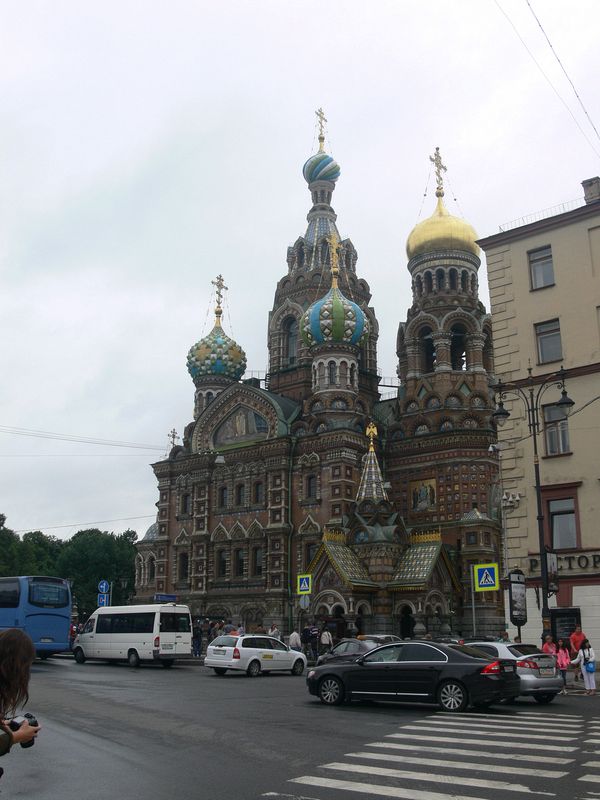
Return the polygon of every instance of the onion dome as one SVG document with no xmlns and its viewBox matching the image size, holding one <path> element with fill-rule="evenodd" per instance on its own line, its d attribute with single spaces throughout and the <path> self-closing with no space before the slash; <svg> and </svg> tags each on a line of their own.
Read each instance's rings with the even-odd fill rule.
<svg viewBox="0 0 600 800">
<path fill-rule="evenodd" d="M 360 345 L 368 335 L 369 331 L 368 319 L 358 304 L 346 298 L 338 288 L 338 278 L 337 249 L 338 239 L 333 235 L 328 239 L 331 251 L 332 271 L 332 286 L 327 294 L 312 304 L 303 315 L 300 326 L 302 337 L 308 346 L 329 343 L 340 343 L 354 345 Z"/>
<path fill-rule="evenodd" d="M 336 161 L 324 151 L 324 125 L 326 119 L 322 109 L 320 109 L 315 113 L 318 119 L 319 129 L 319 149 L 317 153 L 309 158 L 305 163 L 303 167 L 303 175 L 306 181 L 310 184 L 316 181 L 325 181 L 336 182 L 340 175 L 340 168 Z"/>
<path fill-rule="evenodd" d="M 142 541 L 152 541 L 158 538 L 159 534 L 159 526 L 157 522 L 150 525 L 145 534 Z"/>
<path fill-rule="evenodd" d="M 409 259 L 427 252 L 436 252 L 442 250 L 457 250 L 469 252 L 479 257 L 479 248 L 476 243 L 477 235 L 473 227 L 465 220 L 451 215 L 446 208 L 443 201 L 444 194 L 442 172 L 447 170 L 443 164 L 438 148 L 436 148 L 435 155 L 429 159 L 435 164 L 437 187 L 436 191 L 437 205 L 432 216 L 416 225 L 408 236 L 406 247 L 407 255 Z"/>
<path fill-rule="evenodd" d="M 221 309 L 222 291 L 224 287 L 222 277 L 218 276 L 216 283 L 217 289 L 217 305 L 215 311 L 215 325 L 209 334 L 191 347 L 187 357 L 187 368 L 195 384 L 204 378 L 218 376 L 236 381 L 240 379 L 246 370 L 246 355 L 240 346 L 232 339 L 226 335 L 221 325 L 222 307 Z"/>
</svg>

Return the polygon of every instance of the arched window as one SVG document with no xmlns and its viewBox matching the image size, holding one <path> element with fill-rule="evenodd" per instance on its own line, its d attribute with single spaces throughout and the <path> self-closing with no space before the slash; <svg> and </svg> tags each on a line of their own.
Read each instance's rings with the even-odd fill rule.
<svg viewBox="0 0 600 800">
<path fill-rule="evenodd" d="M 415 280 L 415 284 L 416 294 L 417 297 L 421 297 L 423 293 L 423 282 L 421 276 L 417 276 Z"/>
<path fill-rule="evenodd" d="M 435 349 L 433 341 L 432 331 L 430 327 L 423 327 L 419 333 L 419 343 L 420 369 L 423 374 L 434 372 L 436 358 L 435 353 Z"/>
<path fill-rule="evenodd" d="M 236 487 L 236 505 L 241 506 L 245 505 L 245 488 L 244 484 L 238 484 Z"/>
<path fill-rule="evenodd" d="M 449 272 L 449 286 L 450 290 L 457 290 L 458 286 L 458 273 L 456 269 L 452 268 Z"/>
<path fill-rule="evenodd" d="M 186 493 L 181 496 L 181 501 L 180 512 L 182 516 L 188 516 L 191 512 L 191 497 L 189 493 Z"/>
<path fill-rule="evenodd" d="M 430 294 L 433 289 L 433 284 L 432 275 L 429 271 L 424 274 L 424 285 L 425 293 Z"/>
<path fill-rule="evenodd" d="M 257 481 L 254 485 L 253 495 L 254 494 L 253 500 L 255 504 L 260 504 L 264 503 L 264 485 L 262 481 Z"/>
<path fill-rule="evenodd" d="M 154 581 L 156 576 L 156 565 L 154 556 L 150 556 L 148 560 L 147 568 L 148 582 Z"/>
<path fill-rule="evenodd" d="M 245 559 L 246 557 L 245 550 L 240 548 L 235 550 L 234 555 L 234 573 L 236 577 L 243 577 L 245 568 Z"/>
<path fill-rule="evenodd" d="M 482 356 L 483 358 L 483 366 L 486 372 L 490 374 L 494 374 L 494 367 L 493 346 L 490 333 L 486 330 Z"/>
<path fill-rule="evenodd" d="M 465 269 L 461 273 L 461 288 L 463 292 L 467 292 L 468 290 L 468 273 Z"/>
<path fill-rule="evenodd" d="M 220 508 L 225 508 L 228 503 L 228 490 L 226 486 L 221 486 L 218 490 L 218 504 Z"/>
<path fill-rule="evenodd" d="M 212 402 L 213 398 L 213 393 L 211 392 L 207 392 L 205 398 L 205 407 L 209 405 Z"/>
<path fill-rule="evenodd" d="M 348 367 L 347 362 L 343 361 L 340 364 L 339 372 L 340 370 L 339 379 L 339 383 L 342 388 L 346 388 L 348 380 Z"/>
<path fill-rule="evenodd" d="M 295 364 L 297 359 L 299 327 L 298 322 L 293 316 L 284 321 L 284 355 L 285 363 L 290 366 Z"/>
<path fill-rule="evenodd" d="M 317 480 L 316 475 L 310 475 L 306 476 L 306 499 L 315 499 L 317 491 Z"/>
<path fill-rule="evenodd" d="M 227 571 L 227 561 L 226 550 L 221 549 L 216 552 L 216 577 L 221 578 L 226 577 Z"/>
<path fill-rule="evenodd" d="M 178 563 L 178 581 L 187 581 L 189 576 L 189 555 L 186 551 L 179 554 Z"/>
<path fill-rule="evenodd" d="M 457 324 L 451 328 L 451 366 L 453 370 L 466 370 L 466 331 L 463 325 Z"/>
<path fill-rule="evenodd" d="M 253 548 L 252 553 L 252 574 L 255 576 L 261 576 L 263 571 L 263 562 L 264 552 L 263 548 L 261 546 Z"/>
<path fill-rule="evenodd" d="M 324 387 L 325 381 L 325 365 L 323 362 L 319 362 L 318 367 L 318 386 L 320 389 Z"/>
<path fill-rule="evenodd" d="M 351 364 L 350 369 L 350 385 L 355 388 L 357 388 L 356 377 L 356 368 L 355 364 Z"/>
<path fill-rule="evenodd" d="M 298 247 L 297 254 L 297 264 L 299 268 L 303 268 L 304 264 L 305 257 L 304 254 L 304 247 L 301 243 Z"/>
<path fill-rule="evenodd" d="M 471 294 L 476 295 L 477 293 L 477 279 L 476 275 L 472 275 L 471 278 Z"/>
<path fill-rule="evenodd" d="M 443 291 L 445 288 L 445 273 L 443 269 L 439 268 L 436 272 L 437 291 Z"/>
<path fill-rule="evenodd" d="M 337 369 L 335 361 L 330 361 L 328 365 L 328 384 L 331 386 L 337 384 Z"/>
</svg>

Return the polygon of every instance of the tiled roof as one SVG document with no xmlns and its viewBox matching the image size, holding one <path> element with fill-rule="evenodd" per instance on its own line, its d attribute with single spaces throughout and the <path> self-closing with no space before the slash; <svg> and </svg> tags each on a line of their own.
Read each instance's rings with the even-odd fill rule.
<svg viewBox="0 0 600 800">
<path fill-rule="evenodd" d="M 388 588 L 410 588 L 419 589 L 426 585 L 429 580 L 442 549 L 442 541 L 411 544 L 402 557 L 395 575 Z"/>
<path fill-rule="evenodd" d="M 358 502 L 365 500 L 372 500 L 376 502 L 388 499 L 383 483 L 382 477 L 376 454 L 373 450 L 369 450 L 364 459 L 363 468 L 356 500 Z"/>
<path fill-rule="evenodd" d="M 336 572 L 345 583 L 353 587 L 370 588 L 377 589 L 379 585 L 371 580 L 366 568 L 352 550 L 347 545 L 340 541 L 333 541 L 325 539 L 307 570 L 308 572 L 312 572 L 325 552 Z"/>
</svg>

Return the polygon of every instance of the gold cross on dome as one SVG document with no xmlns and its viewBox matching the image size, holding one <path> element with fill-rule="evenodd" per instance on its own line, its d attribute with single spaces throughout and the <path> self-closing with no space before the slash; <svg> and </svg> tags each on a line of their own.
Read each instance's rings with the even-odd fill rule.
<svg viewBox="0 0 600 800">
<path fill-rule="evenodd" d="M 172 447 L 174 447 L 176 443 L 176 441 L 180 438 L 177 433 L 177 432 L 174 428 L 168 433 L 168 438 L 170 442 Z"/>
<path fill-rule="evenodd" d="M 378 432 L 376 427 L 374 423 L 370 422 L 367 427 L 365 433 L 369 437 L 370 441 L 369 450 L 372 451 L 374 450 L 373 439 L 377 436 Z"/>
<path fill-rule="evenodd" d="M 227 291 L 228 287 L 224 283 L 223 277 L 220 273 L 215 280 L 210 283 L 216 287 L 216 294 L 217 304 L 220 308 L 222 302 L 223 296 L 223 290 Z"/>
<path fill-rule="evenodd" d="M 319 151 L 323 152 L 324 148 L 324 144 L 325 136 L 324 132 L 325 130 L 325 124 L 327 121 L 323 109 L 319 108 L 315 113 L 318 120 L 319 130 Z"/>
<path fill-rule="evenodd" d="M 436 191 L 436 196 L 443 198 L 444 192 L 442 172 L 447 172 L 447 167 L 442 163 L 442 159 L 439 151 L 439 147 L 436 147 L 434 155 L 429 157 L 429 160 L 434 164 L 436 177 L 436 182 L 437 186 Z"/>
</svg>

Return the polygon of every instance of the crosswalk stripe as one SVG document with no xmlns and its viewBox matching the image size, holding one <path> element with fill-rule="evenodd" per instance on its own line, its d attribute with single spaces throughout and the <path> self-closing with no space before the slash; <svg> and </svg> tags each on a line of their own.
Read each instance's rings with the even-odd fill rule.
<svg viewBox="0 0 600 800">
<path fill-rule="evenodd" d="M 464 723 L 458 728 L 453 728 L 453 732 L 461 735 L 468 734 L 479 736 L 484 734 L 488 737 L 495 738 L 507 736 L 505 733 L 498 731 L 489 731 L 485 729 L 481 729 L 465 727 Z M 416 730 L 422 732 L 426 730 L 431 731 L 449 732 L 447 726 L 435 726 L 431 725 L 425 726 L 422 723 L 414 725 L 406 725 L 402 726 L 402 730 Z M 545 741 L 547 740 L 548 734 L 541 735 L 525 733 L 521 734 L 511 732 L 509 735 L 531 740 L 535 739 Z M 561 741 L 575 741 L 577 737 L 567 737 L 561 736 Z M 587 740 L 591 743 L 600 743 L 600 740 Z"/>
<path fill-rule="evenodd" d="M 584 740 L 584 743 L 587 744 L 600 744 L 600 739 L 596 739 L 592 738 L 594 739 L 588 739 Z"/>
<path fill-rule="evenodd" d="M 589 782 L 600 783 L 600 775 L 593 775 L 589 774 L 591 775 L 585 775 L 577 779 L 580 781 L 585 781 Z"/>
<path fill-rule="evenodd" d="M 418 790 L 407 787 L 395 787 L 378 785 L 366 783 L 310 776 L 303 776 L 290 781 L 304 785 L 336 789 L 394 798 L 402 798 L 406 800 L 448 800 L 448 794 L 430 791 Z M 452 796 L 452 800 L 486 800 L 486 798 L 480 798 L 456 794 Z"/>
<path fill-rule="evenodd" d="M 535 753 L 528 754 L 493 752 L 458 748 L 436 747 L 419 744 L 417 746 L 420 752 L 426 752 L 442 754 L 462 755 L 493 758 L 499 760 L 514 760 L 528 762 L 558 764 L 571 764 L 575 759 L 563 758 L 556 756 L 542 756 Z M 364 746 L 398 750 L 403 750 L 414 751 L 415 747 L 411 744 L 404 744 L 396 742 L 372 742 Z"/>
<path fill-rule="evenodd" d="M 447 769 L 458 769 L 470 771 L 479 771 L 493 773 L 499 769 L 497 764 L 477 762 L 452 761 L 437 759 L 417 757 L 410 755 L 410 766 L 416 765 L 440 767 Z M 513 765 L 510 769 L 510 774 L 557 779 L 566 776 L 568 772 L 562 771 L 517 767 Z M 394 755 L 387 753 L 354 752 L 345 754 L 345 757 L 369 759 L 390 762 L 394 761 L 406 763 L 406 755 Z"/>
<path fill-rule="evenodd" d="M 594 768 L 600 768 L 600 761 L 589 761 L 582 764 L 583 767 Z"/>
<path fill-rule="evenodd" d="M 488 730 L 515 731 L 523 731 L 525 736 L 535 732 L 546 732 L 542 738 L 547 738 L 547 733 L 548 729 L 547 725 L 542 726 L 526 723 L 521 725 L 517 723 L 511 724 L 496 724 L 491 721 L 484 721 L 471 726 L 463 721 L 455 719 L 444 720 L 444 727 L 457 727 L 464 728 L 467 724 L 469 730 L 478 729 Z M 428 728 L 433 725 L 439 725 L 439 721 L 423 719 L 418 724 Z M 581 733 L 583 731 L 573 730 L 567 730 L 561 725 L 561 731 L 565 731 L 573 734 Z"/>
<path fill-rule="evenodd" d="M 452 784 L 456 783 L 456 776 L 429 773 L 425 775 L 421 772 L 369 766 L 369 775 L 375 775 L 383 777 L 391 777 L 437 783 Z M 534 794 L 541 794 L 554 797 L 555 793 L 534 791 L 525 785 L 511 783 L 504 781 L 486 780 L 461 776 L 460 780 L 461 786 L 469 786 L 477 788 L 485 788 Z M 364 775 L 365 769 L 364 765 L 335 762 L 321 765 L 321 768 L 349 772 L 357 772 Z"/>
<path fill-rule="evenodd" d="M 511 747 L 515 749 L 533 749 L 549 751 L 572 752 L 578 749 L 577 747 L 558 745 L 553 745 L 529 743 L 516 742 L 509 740 L 494 742 L 495 745 L 502 746 Z M 403 734 L 399 733 L 389 735 L 395 738 L 403 738 L 421 741 L 432 742 L 432 736 L 420 736 L 416 734 L 410 733 Z M 434 741 L 439 742 L 443 742 L 456 743 L 456 737 L 446 737 L 436 736 Z M 473 743 L 478 745 L 478 742 Z"/>
<path fill-rule="evenodd" d="M 529 724 L 538 723 L 542 725 L 560 721 L 561 728 L 570 729 L 581 729 L 585 723 L 583 719 L 579 721 L 571 721 L 565 722 L 558 715 L 546 717 L 532 714 L 527 716 L 507 715 L 492 715 L 473 713 L 464 713 L 460 715 L 460 719 L 479 720 L 486 723 L 493 723 L 501 725 L 507 721 L 515 723 L 520 723 Z M 433 715 L 423 718 L 427 720 L 439 719 L 440 715 Z"/>
<path fill-rule="evenodd" d="M 563 724 L 571 725 L 582 724 L 584 721 L 583 715 L 575 716 L 560 714 L 551 715 L 541 712 L 527 712 L 520 711 L 511 713 L 501 713 L 491 714 L 479 712 L 463 712 L 460 717 L 465 717 L 488 718 L 500 721 L 504 719 L 515 718 L 523 719 L 528 718 L 541 721 L 548 721 L 555 722 L 558 720 Z M 440 712 L 437 714 L 430 715 L 426 718 L 433 718 L 444 714 Z"/>
<path fill-rule="evenodd" d="M 581 714 L 572 715 L 574 714 L 565 714 L 561 713 L 560 715 L 561 719 L 567 719 L 571 718 L 576 719 L 583 719 Z M 537 715 L 536 712 L 522 711 L 515 712 L 519 715 Z M 539 716 L 543 716 L 543 712 L 539 712 Z"/>
</svg>

